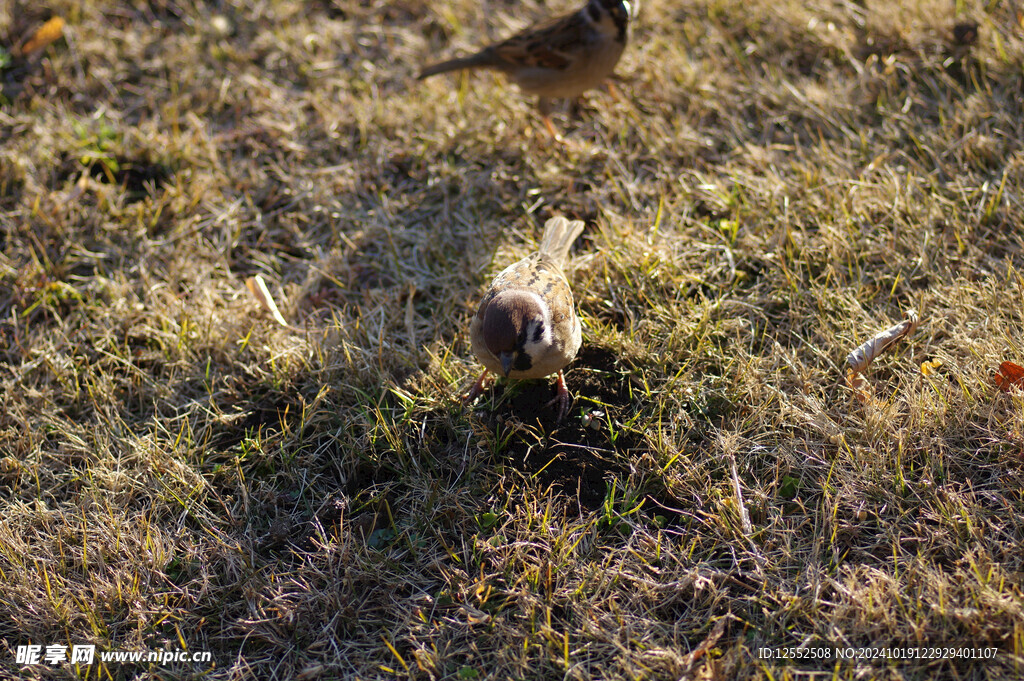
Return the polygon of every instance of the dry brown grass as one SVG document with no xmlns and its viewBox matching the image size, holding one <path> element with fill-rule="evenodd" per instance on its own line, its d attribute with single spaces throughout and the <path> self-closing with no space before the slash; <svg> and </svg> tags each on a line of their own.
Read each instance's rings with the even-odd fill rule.
<svg viewBox="0 0 1024 681">
<path fill-rule="evenodd" d="M 529 103 L 491 74 L 412 81 L 421 63 L 499 36 L 567 2 L 334 0 L 93 2 L 54 0 L 0 7 L 0 45 L 7 51 L 54 12 L 68 20 L 66 39 L 0 70 L 0 521 L 0 675 L 36 678 L 346 678 L 797 679 L 812 669 L 843 679 L 1011 679 L 1024 675 L 1024 392 L 999 393 L 990 380 L 1001 360 L 1024 362 L 1024 103 L 1024 32 L 1011 2 L 646 1 L 619 74 L 620 99 L 592 92 L 580 120 L 560 120 L 571 144 L 553 148 Z M 466 337 L 467 318 L 489 275 L 533 246 L 544 218 L 557 213 L 587 220 L 572 276 L 586 330 L 584 351 L 567 376 L 577 401 L 560 428 L 540 409 L 550 385 L 509 385 L 467 410 L 452 399 L 476 372 Z M 210 649 L 215 664 L 19 668 L 13 651 L 26 643 L 95 643 L 101 650 Z M 999 647 L 995 661 L 758 661 L 757 647 L 839 645 Z M 922 325 L 867 373 L 875 396 L 862 404 L 841 381 L 845 353 L 914 306 Z M 255 306 L 243 281 L 261 273 L 298 332 L 278 326 Z M 978 22 L 977 43 L 958 44 L 954 24 Z M 918 365 L 929 358 L 944 362 L 936 376 L 922 376 Z"/>
</svg>

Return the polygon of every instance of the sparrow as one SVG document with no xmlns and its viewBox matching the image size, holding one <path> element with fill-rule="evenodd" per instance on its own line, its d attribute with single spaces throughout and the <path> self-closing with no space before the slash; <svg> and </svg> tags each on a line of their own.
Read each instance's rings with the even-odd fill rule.
<svg viewBox="0 0 1024 681">
<path fill-rule="evenodd" d="M 562 371 L 575 357 L 582 343 L 581 326 L 574 308 L 572 293 L 563 269 L 570 247 L 584 229 L 583 221 L 570 221 L 563 217 L 554 217 L 546 222 L 539 250 L 505 269 L 497 275 L 483 297 L 470 325 L 470 337 L 472 350 L 485 369 L 465 399 L 468 405 L 482 392 L 488 372 L 515 379 L 541 378 L 557 372 L 557 395 L 550 404 L 558 403 L 558 421 L 562 420 L 568 410 L 569 396 Z"/>
<path fill-rule="evenodd" d="M 628 24 L 632 17 L 632 5 L 625 0 L 589 0 L 581 9 L 531 27 L 501 42 L 486 47 L 472 55 L 427 66 L 418 76 L 419 80 L 441 73 L 466 69 L 489 68 L 503 72 L 525 92 L 539 96 L 538 108 L 547 129 L 555 139 L 559 138 L 550 119 L 551 98 L 574 98 L 595 87 L 612 74 L 626 45 Z"/>
</svg>

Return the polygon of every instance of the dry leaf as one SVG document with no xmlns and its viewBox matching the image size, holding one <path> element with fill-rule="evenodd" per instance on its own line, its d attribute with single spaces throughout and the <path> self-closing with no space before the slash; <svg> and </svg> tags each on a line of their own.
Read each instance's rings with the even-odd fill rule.
<svg viewBox="0 0 1024 681">
<path fill-rule="evenodd" d="M 918 316 L 915 310 L 908 310 L 903 321 L 881 332 L 861 345 L 847 356 L 847 364 L 850 372 L 857 374 L 864 372 L 874 360 L 886 351 L 898 340 L 913 333 L 918 323 Z"/>
<path fill-rule="evenodd" d="M 847 385 L 853 390 L 855 395 L 860 402 L 865 403 L 873 396 L 873 389 L 864 377 L 849 369 L 846 376 Z"/>
<path fill-rule="evenodd" d="M 997 387 L 1004 392 L 1009 392 L 1010 388 L 1015 386 L 1024 390 L 1024 368 L 1012 362 L 1006 361 L 1001 364 L 998 372 L 994 375 L 993 380 Z"/>
<path fill-rule="evenodd" d="M 23 43 L 18 51 L 20 55 L 25 56 L 42 49 L 46 47 L 62 37 L 65 23 L 61 17 L 55 16 L 46 22 L 27 40 Z"/>
<path fill-rule="evenodd" d="M 257 276 L 248 278 L 245 283 L 250 292 L 257 301 L 280 325 L 293 330 L 299 330 L 286 322 L 279 310 L 262 277 L 258 274 Z"/>
<path fill-rule="evenodd" d="M 940 360 L 937 359 L 923 362 L 920 367 L 922 375 L 928 377 L 934 375 L 936 372 L 944 363 Z"/>
<path fill-rule="evenodd" d="M 706 638 L 693 650 L 683 657 L 682 662 L 683 666 L 688 667 L 714 647 L 723 634 L 726 626 L 726 618 L 721 618 L 716 624 Z"/>
</svg>

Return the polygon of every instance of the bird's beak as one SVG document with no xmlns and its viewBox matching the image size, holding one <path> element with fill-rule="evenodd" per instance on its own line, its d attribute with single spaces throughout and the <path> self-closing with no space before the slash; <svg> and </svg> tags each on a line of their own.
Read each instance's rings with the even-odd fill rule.
<svg viewBox="0 0 1024 681">
<path fill-rule="evenodd" d="M 514 362 L 514 354 L 509 352 L 501 352 L 498 358 L 501 364 L 504 376 L 507 378 Z"/>
</svg>

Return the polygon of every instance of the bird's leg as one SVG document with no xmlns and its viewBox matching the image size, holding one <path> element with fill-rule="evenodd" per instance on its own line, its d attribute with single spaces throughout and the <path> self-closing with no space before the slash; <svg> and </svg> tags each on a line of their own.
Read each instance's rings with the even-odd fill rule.
<svg viewBox="0 0 1024 681">
<path fill-rule="evenodd" d="M 576 121 L 580 120 L 582 118 L 583 104 L 583 100 L 582 95 L 573 99 L 570 104 L 569 114 L 570 118 Z"/>
<path fill-rule="evenodd" d="M 560 370 L 557 375 L 556 384 L 557 392 L 555 397 L 546 406 L 551 406 L 557 403 L 558 407 L 558 411 L 557 422 L 561 422 L 564 418 L 568 411 L 571 397 L 565 383 L 563 372 Z"/>
<path fill-rule="evenodd" d="M 617 101 L 620 102 L 624 101 L 622 96 L 618 89 L 610 79 L 605 81 L 606 88 L 610 96 Z"/>
<path fill-rule="evenodd" d="M 489 371 L 485 369 L 478 378 L 469 392 L 463 399 L 463 405 L 470 405 L 474 400 L 482 394 Z"/>
<path fill-rule="evenodd" d="M 541 96 L 538 100 L 538 110 L 541 115 L 543 123 L 555 142 L 559 143 L 564 140 L 554 127 L 550 117 L 551 109 L 551 104 L 550 99 Z"/>
</svg>

